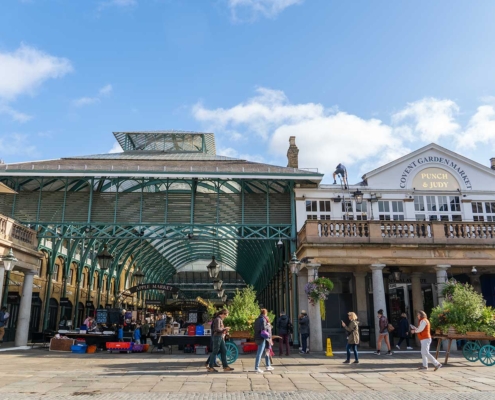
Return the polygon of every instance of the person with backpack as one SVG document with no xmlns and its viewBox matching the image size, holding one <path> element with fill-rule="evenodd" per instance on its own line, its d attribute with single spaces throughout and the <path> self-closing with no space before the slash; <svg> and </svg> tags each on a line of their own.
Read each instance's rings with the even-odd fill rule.
<svg viewBox="0 0 495 400">
<path fill-rule="evenodd" d="M 8 316 L 6 307 L 2 307 L 0 311 L 0 346 L 3 342 L 3 340 L 5 333 L 5 327 L 7 322 Z"/>
<path fill-rule="evenodd" d="M 377 350 L 373 353 L 376 355 L 381 355 L 381 346 L 383 339 L 387 345 L 388 351 L 386 355 L 392 356 L 393 354 L 391 350 L 391 346 L 389 340 L 389 323 L 387 317 L 383 315 L 383 310 L 381 309 L 377 311 L 377 316 L 379 319 L 379 330 L 377 342 Z"/>
<path fill-rule="evenodd" d="M 289 318 L 283 310 L 280 314 L 280 317 L 277 322 L 277 332 L 281 339 L 279 339 L 279 356 L 282 356 L 284 343 L 286 348 L 286 356 L 290 356 L 289 336 L 292 332 L 293 328 L 292 324 Z"/>
</svg>

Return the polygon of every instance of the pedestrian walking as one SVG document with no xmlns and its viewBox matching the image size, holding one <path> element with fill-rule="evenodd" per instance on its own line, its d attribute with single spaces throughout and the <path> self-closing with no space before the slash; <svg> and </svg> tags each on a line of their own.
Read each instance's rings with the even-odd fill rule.
<svg viewBox="0 0 495 400">
<path fill-rule="evenodd" d="M 351 356 L 351 350 L 353 351 L 355 360 L 354 363 L 358 364 L 359 362 L 357 347 L 360 341 L 359 332 L 359 322 L 357 316 L 354 312 L 349 312 L 348 317 L 350 321 L 348 325 L 342 320 L 342 327 L 346 330 L 347 334 L 347 338 L 348 342 L 346 348 L 347 354 L 347 358 L 344 364 L 349 364 Z"/>
<path fill-rule="evenodd" d="M 279 356 L 282 356 L 284 345 L 285 347 L 285 352 L 288 357 L 290 353 L 289 340 L 289 336 L 291 332 L 292 324 L 289 318 L 283 310 L 280 314 L 280 317 L 277 322 L 277 332 L 280 337 L 279 342 Z"/>
<path fill-rule="evenodd" d="M 147 340 L 149 337 L 150 326 L 147 320 L 145 320 L 145 321 L 141 327 L 141 343 L 143 344 L 147 344 Z"/>
<path fill-rule="evenodd" d="M 399 341 L 396 347 L 399 351 L 401 345 L 404 340 L 406 341 L 406 350 L 410 350 L 414 349 L 410 346 L 410 324 L 407 318 L 407 314 L 406 313 L 402 313 L 398 325 L 398 331 Z"/>
<path fill-rule="evenodd" d="M 302 347 L 300 354 L 305 354 L 309 353 L 309 350 L 307 345 L 309 336 L 310 336 L 310 325 L 309 318 L 306 311 L 302 309 L 300 317 L 299 318 L 299 331 L 301 335 L 301 339 Z"/>
<path fill-rule="evenodd" d="M 260 373 L 264 373 L 264 371 L 259 368 L 260 361 L 263 354 L 265 355 L 266 370 L 270 371 L 274 369 L 270 363 L 270 359 L 265 350 L 267 346 L 267 341 L 270 337 L 269 328 L 270 330 L 269 324 L 266 317 L 268 313 L 267 309 L 262 309 L 259 317 L 255 320 L 254 325 L 254 338 L 256 345 L 257 343 L 258 348 L 255 360 L 255 372 Z"/>
<path fill-rule="evenodd" d="M 383 340 L 384 340 L 388 350 L 387 355 L 391 356 L 393 354 L 391 350 L 391 346 L 389 340 L 389 323 L 387 317 L 383 315 L 383 310 L 381 309 L 377 311 L 377 316 L 379 320 L 379 331 L 377 343 L 377 350 L 373 353 L 376 355 L 381 355 L 381 345 Z"/>
<path fill-rule="evenodd" d="M 422 366 L 418 367 L 419 370 L 428 370 L 428 361 L 432 362 L 435 366 L 434 371 L 436 371 L 443 366 L 430 354 L 430 346 L 432 341 L 431 337 L 430 328 L 430 323 L 425 312 L 423 311 L 418 311 L 417 316 L 419 324 L 417 328 L 413 326 L 411 327 L 411 331 L 417 334 L 421 344 Z"/>
<path fill-rule="evenodd" d="M 135 327 L 133 334 L 133 340 L 135 344 L 141 344 L 141 329 L 139 324 L 136 324 Z"/>
<path fill-rule="evenodd" d="M 5 334 L 5 327 L 7 322 L 8 316 L 6 316 L 7 314 L 7 309 L 5 306 L 1 308 L 0 313 L 0 345 L 2 345 L 4 336 Z"/>
<path fill-rule="evenodd" d="M 212 354 L 209 358 L 209 366 L 207 370 L 209 372 L 219 372 L 213 367 L 216 363 L 216 355 L 220 352 L 223 369 L 226 373 L 234 370 L 233 368 L 229 367 L 227 362 L 226 355 L 227 352 L 224 338 L 230 329 L 229 327 L 224 327 L 223 321 L 228 315 L 228 310 L 222 309 L 217 315 L 217 317 L 213 320 L 212 325 L 213 347 Z"/>
</svg>

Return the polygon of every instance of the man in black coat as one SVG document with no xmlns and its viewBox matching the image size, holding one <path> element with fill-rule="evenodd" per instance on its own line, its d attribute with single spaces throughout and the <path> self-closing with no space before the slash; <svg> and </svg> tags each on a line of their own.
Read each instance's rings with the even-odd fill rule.
<svg viewBox="0 0 495 400">
<path fill-rule="evenodd" d="M 289 356 L 290 352 L 289 347 L 289 336 L 291 332 L 292 328 L 292 324 L 289 318 L 284 311 L 282 311 L 278 320 L 277 325 L 277 330 L 278 334 L 281 338 L 279 341 L 279 356 L 282 356 L 283 350 L 284 343 L 286 347 L 286 356 Z"/>
</svg>

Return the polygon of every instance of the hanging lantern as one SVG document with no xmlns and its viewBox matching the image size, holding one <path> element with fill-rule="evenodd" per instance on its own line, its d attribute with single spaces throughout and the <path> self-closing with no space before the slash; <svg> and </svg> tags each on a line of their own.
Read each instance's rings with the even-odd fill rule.
<svg viewBox="0 0 495 400">
<path fill-rule="evenodd" d="M 105 243 L 103 250 L 95 257 L 97 257 L 100 268 L 100 270 L 105 271 L 103 270 L 108 270 L 114 258 L 108 251 L 107 243 L 106 245 Z"/>
<path fill-rule="evenodd" d="M 172 298 L 175 300 L 177 300 L 179 295 L 179 294 L 180 293 L 176 292 L 172 294 Z"/>
<path fill-rule="evenodd" d="M 227 300 L 227 295 L 225 295 L 222 297 L 222 301 L 225 303 Z"/>
<path fill-rule="evenodd" d="M 212 256 L 212 260 L 210 263 L 207 267 L 209 274 L 210 278 L 215 279 L 217 278 L 220 271 L 220 269 L 219 265 L 215 260 L 215 256 Z"/>
<path fill-rule="evenodd" d="M 222 298 L 224 296 L 225 290 L 223 289 L 219 290 L 217 290 L 217 292 L 218 298 Z"/>
<path fill-rule="evenodd" d="M 13 250 L 14 249 L 10 248 L 9 253 L 5 256 L 1 258 L 5 271 L 11 271 L 15 265 L 14 265 L 18 260 L 14 255 Z"/>
<path fill-rule="evenodd" d="M 223 281 L 221 280 L 216 279 L 215 281 L 214 279 L 213 285 L 215 290 L 220 290 L 222 287 Z"/>
<path fill-rule="evenodd" d="M 140 269 L 139 267 L 134 273 L 133 276 L 134 281 L 137 286 L 141 285 L 144 279 L 145 275 Z"/>
<path fill-rule="evenodd" d="M 289 263 L 289 266 L 292 274 L 297 274 L 299 271 L 301 263 L 300 262 L 297 258 L 296 254 L 294 251 L 293 256 Z"/>
</svg>

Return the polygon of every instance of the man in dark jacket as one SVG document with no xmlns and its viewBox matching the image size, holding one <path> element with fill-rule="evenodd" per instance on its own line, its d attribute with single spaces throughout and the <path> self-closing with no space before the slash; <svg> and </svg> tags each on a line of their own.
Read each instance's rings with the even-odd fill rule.
<svg viewBox="0 0 495 400">
<path fill-rule="evenodd" d="M 299 317 L 299 331 L 301 335 L 302 351 L 300 351 L 301 354 L 305 354 L 309 352 L 307 348 L 307 344 L 310 333 L 310 325 L 309 318 L 305 310 L 301 310 L 301 314 Z"/>
<path fill-rule="evenodd" d="M 223 320 L 227 317 L 229 313 L 227 309 L 223 309 L 218 313 L 216 317 L 213 321 L 211 326 L 213 341 L 213 346 L 212 355 L 216 355 L 220 353 L 224 371 L 233 371 L 234 369 L 228 366 L 226 355 L 227 352 L 224 338 L 226 334 L 231 329 L 228 327 L 224 327 Z M 216 356 L 209 357 L 209 366 L 207 369 L 208 372 L 219 372 L 213 367 L 216 363 Z"/>
<path fill-rule="evenodd" d="M 278 334 L 281 338 L 279 341 L 279 356 L 282 356 L 283 350 L 284 343 L 286 347 L 286 356 L 289 356 L 290 352 L 289 347 L 289 337 L 292 324 L 291 324 L 290 320 L 284 311 L 282 311 L 278 320 L 277 325 L 277 330 Z"/>
</svg>

